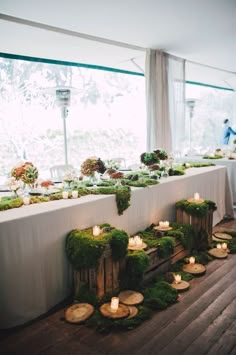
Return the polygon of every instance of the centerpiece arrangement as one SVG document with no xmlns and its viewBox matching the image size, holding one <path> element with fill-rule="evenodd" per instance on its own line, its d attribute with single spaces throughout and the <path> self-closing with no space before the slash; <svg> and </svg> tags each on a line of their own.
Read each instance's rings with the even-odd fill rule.
<svg viewBox="0 0 236 355">
<path fill-rule="evenodd" d="M 106 167 L 104 162 L 99 158 L 93 157 L 89 158 L 88 158 L 82 163 L 81 167 L 81 171 L 82 175 L 90 177 L 94 177 L 95 173 L 97 172 L 101 174 L 102 174 L 106 171 Z"/>
<path fill-rule="evenodd" d="M 27 185 L 31 188 L 33 187 L 38 177 L 38 169 L 30 162 L 23 162 L 16 166 L 11 170 L 11 176 L 15 178 L 15 179 L 23 182 L 25 188 Z"/>
</svg>

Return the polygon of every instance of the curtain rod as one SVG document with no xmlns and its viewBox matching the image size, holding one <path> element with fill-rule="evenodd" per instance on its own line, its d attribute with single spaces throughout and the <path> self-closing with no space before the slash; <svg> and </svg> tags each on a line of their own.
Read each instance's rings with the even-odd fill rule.
<svg viewBox="0 0 236 355">
<path fill-rule="evenodd" d="M 41 29 L 49 31 L 58 33 L 69 36 L 86 39 L 89 40 L 117 46 L 130 49 L 142 51 L 146 51 L 146 48 L 117 41 L 111 40 L 104 38 L 86 34 L 70 30 L 69 30 L 59 27 L 48 25 L 41 23 L 29 20 L 3 14 L 0 13 L 0 19 L 10 22 L 21 24 L 23 25 Z"/>
</svg>

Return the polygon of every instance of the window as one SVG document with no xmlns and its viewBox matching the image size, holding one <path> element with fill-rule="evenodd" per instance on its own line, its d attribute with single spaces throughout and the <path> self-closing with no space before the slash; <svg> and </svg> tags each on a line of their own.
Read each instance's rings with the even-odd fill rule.
<svg viewBox="0 0 236 355">
<path fill-rule="evenodd" d="M 110 159 L 114 157 L 125 157 L 127 165 L 140 160 L 139 156 L 146 148 L 145 80 L 143 76 L 124 73 L 111 70 L 96 70 L 95 68 L 52 64 L 14 59 L 0 58 L 0 76 L 1 80 L 0 103 L 0 147 L 1 151 L 0 166 L 0 173 L 5 174 L 9 172 L 13 165 L 22 160 L 32 161 L 45 176 L 50 166 L 64 163 L 64 135 L 63 122 L 60 109 L 55 102 L 57 87 L 71 87 L 71 103 L 66 121 L 68 153 L 68 162 L 78 169 L 83 161 L 90 156 L 96 156 L 102 159 Z"/>
</svg>

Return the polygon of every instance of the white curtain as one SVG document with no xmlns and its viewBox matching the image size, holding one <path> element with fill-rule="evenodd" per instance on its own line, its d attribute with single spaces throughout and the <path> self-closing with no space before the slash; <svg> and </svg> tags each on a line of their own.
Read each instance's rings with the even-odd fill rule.
<svg viewBox="0 0 236 355">
<path fill-rule="evenodd" d="M 185 133 L 184 123 L 185 121 L 185 61 L 171 56 L 166 53 L 156 50 L 148 49 L 146 53 L 146 66 L 145 70 L 146 88 L 147 118 L 147 150 L 151 151 L 158 148 L 163 148 L 169 153 L 174 150 L 175 151 L 182 149 L 182 138 Z"/>
<path fill-rule="evenodd" d="M 169 115 L 171 125 L 172 137 L 172 146 L 173 152 L 178 153 L 176 152 L 183 153 L 186 149 L 186 145 L 187 139 L 186 135 L 185 112 L 185 60 L 168 55 L 168 83 L 169 105 Z"/>
</svg>

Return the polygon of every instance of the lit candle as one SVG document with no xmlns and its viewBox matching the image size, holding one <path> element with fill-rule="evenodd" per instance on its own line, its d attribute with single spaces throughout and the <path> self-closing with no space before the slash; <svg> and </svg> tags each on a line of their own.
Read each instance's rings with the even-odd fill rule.
<svg viewBox="0 0 236 355">
<path fill-rule="evenodd" d="M 167 228 L 169 228 L 169 221 L 164 221 L 166 222 L 162 222 L 164 223 L 164 227 Z"/>
<path fill-rule="evenodd" d="M 228 246 L 227 247 L 227 243 L 223 243 L 222 245 L 222 249 L 225 250 L 227 250 Z"/>
<path fill-rule="evenodd" d="M 24 205 L 29 205 L 30 203 L 30 197 L 29 196 L 25 196 L 24 195 L 23 200 Z"/>
<path fill-rule="evenodd" d="M 175 281 L 177 284 L 181 282 L 181 275 L 177 274 L 174 275 Z"/>
<path fill-rule="evenodd" d="M 189 262 L 190 264 L 194 264 L 195 262 L 195 256 L 194 258 L 193 256 L 189 258 Z"/>
<path fill-rule="evenodd" d="M 140 245 L 141 247 L 143 242 L 141 237 L 137 235 L 137 236 L 134 237 L 134 239 L 135 245 L 139 247 Z"/>
<path fill-rule="evenodd" d="M 194 192 L 194 200 L 198 201 L 200 198 L 200 194 L 196 192 L 195 194 Z"/>
<path fill-rule="evenodd" d="M 78 198 L 78 191 L 77 190 L 73 190 L 72 193 L 72 198 Z"/>
<path fill-rule="evenodd" d="M 100 227 L 96 225 L 96 226 L 93 227 L 93 236 L 97 237 L 98 236 L 100 235 L 101 231 Z"/>
<path fill-rule="evenodd" d="M 129 240 L 129 246 L 135 246 L 135 241 L 133 237 L 130 237 Z"/>
<path fill-rule="evenodd" d="M 221 249 L 222 247 L 221 243 L 217 243 L 217 249 Z"/>
<path fill-rule="evenodd" d="M 161 221 L 159 223 L 159 227 L 162 228 L 166 227 L 165 226 L 165 222 Z"/>
<path fill-rule="evenodd" d="M 119 307 L 119 298 L 117 297 L 112 297 L 110 305 L 111 311 L 111 312 L 115 312 L 113 313 L 117 312 L 117 311 Z"/>
<path fill-rule="evenodd" d="M 69 195 L 68 191 L 63 191 L 62 194 L 63 199 L 68 199 Z"/>
</svg>

